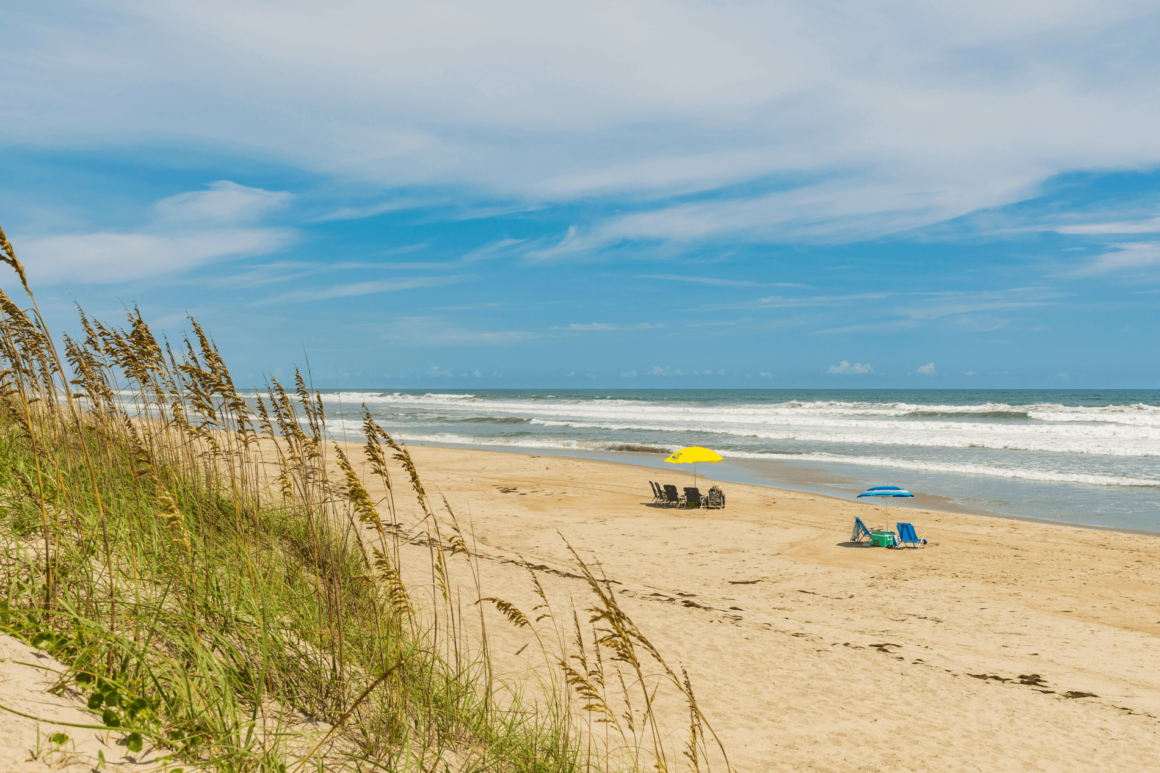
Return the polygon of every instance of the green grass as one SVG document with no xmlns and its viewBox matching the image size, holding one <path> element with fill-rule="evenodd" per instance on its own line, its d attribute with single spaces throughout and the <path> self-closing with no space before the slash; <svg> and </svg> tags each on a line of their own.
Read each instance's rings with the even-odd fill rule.
<svg viewBox="0 0 1160 773">
<path fill-rule="evenodd" d="M 477 572 L 449 505 L 437 514 L 407 451 L 366 416 L 365 463 L 390 494 L 374 502 L 346 454 L 326 437 L 322 401 L 299 373 L 289 394 L 275 379 L 256 405 L 240 397 L 216 347 L 196 322 L 176 353 L 134 311 L 120 330 L 81 316 L 83 340 L 65 339 L 63 362 L 35 305 L 27 310 L 0 294 L 0 629 L 54 654 L 69 668 L 59 687 L 75 689 L 133 751 L 150 744 L 171 756 L 172 764 L 229 771 L 414 770 L 577 771 L 671 767 L 678 759 L 697 771 L 717 745 L 685 679 L 678 677 L 577 556 L 593 593 L 588 648 L 609 657 L 589 662 L 578 616 L 568 645 L 533 574 L 559 647 L 541 646 L 546 668 L 533 686 L 494 672 L 489 654 L 463 618 L 484 613 L 452 602 L 452 561 L 466 571 L 481 599 Z M 662 684 L 688 705 L 689 739 L 683 755 L 666 750 L 653 703 Z M 401 579 L 403 541 L 429 546 L 430 593 L 415 594 Z M 426 516 L 418 527 L 404 529 L 395 518 L 394 494 L 414 495 Z M 0 258 L 12 267 L 31 300 L 22 265 L 0 229 Z M 513 625 L 531 627 L 522 613 L 501 599 L 488 598 Z M 607 725 L 619 741 L 606 746 L 593 741 Z M 604 684 L 627 685 L 616 700 Z"/>
</svg>

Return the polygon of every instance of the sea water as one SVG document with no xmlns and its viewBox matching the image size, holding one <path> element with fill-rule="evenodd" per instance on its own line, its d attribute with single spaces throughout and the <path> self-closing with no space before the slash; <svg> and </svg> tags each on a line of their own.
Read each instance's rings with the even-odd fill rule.
<svg viewBox="0 0 1160 773">
<path fill-rule="evenodd" d="M 614 458 L 656 466 L 671 451 L 695 444 L 715 449 L 727 462 L 701 470 L 717 479 L 782 485 L 850 498 L 868 485 L 895 484 L 921 494 L 911 505 L 937 507 L 1110 528 L 1160 532 L 1160 391 L 1099 390 L 1002 391 L 992 390 L 622 390 L 336 391 L 323 392 L 329 418 L 328 429 L 337 436 L 358 434 L 362 404 L 386 430 L 411 443 L 487 447 Z"/>
</svg>

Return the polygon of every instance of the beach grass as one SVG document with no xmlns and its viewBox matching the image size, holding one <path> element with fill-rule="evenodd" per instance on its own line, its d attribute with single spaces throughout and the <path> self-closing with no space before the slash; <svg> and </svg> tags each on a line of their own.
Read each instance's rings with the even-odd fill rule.
<svg viewBox="0 0 1160 773">
<path fill-rule="evenodd" d="M 271 377 L 262 396 L 240 394 L 213 339 L 191 318 L 191 334 L 175 345 L 156 338 L 135 308 L 120 328 L 80 315 L 81 337 L 63 337 L 63 357 L 37 307 L 16 252 L 0 229 L 0 256 L 19 280 L 23 305 L 0 290 L 0 629 L 56 656 L 68 667 L 56 689 L 80 694 L 111 736 L 134 752 L 152 746 L 168 765 L 237 771 L 418 770 L 576 771 L 709 769 L 712 758 L 729 765 L 697 703 L 687 676 L 673 669 L 618 604 L 605 581 L 575 552 L 576 565 L 592 593 L 589 608 L 556 613 L 532 569 L 528 581 L 542 602 L 532 617 L 481 587 L 476 557 L 447 500 L 432 501 L 406 448 L 366 415 L 361 460 L 328 437 L 321 397 L 298 371 L 289 389 Z M 489 618 L 532 632 L 544 667 L 529 675 L 496 673 L 487 638 Z M 658 701 L 680 701 L 689 720 L 680 749 L 658 719 Z M 422 516 L 403 524 L 395 496 L 413 498 Z M 419 548 L 426 548 L 423 572 L 403 570 Z M 473 591 L 466 603 L 458 590 L 465 582 Z"/>
</svg>

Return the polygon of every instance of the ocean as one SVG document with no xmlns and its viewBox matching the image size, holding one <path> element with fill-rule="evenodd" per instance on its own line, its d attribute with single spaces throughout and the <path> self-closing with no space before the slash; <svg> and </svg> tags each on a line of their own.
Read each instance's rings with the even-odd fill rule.
<svg viewBox="0 0 1160 773">
<path fill-rule="evenodd" d="M 1160 534 L 1160 390 L 879 390 L 621 390 L 333 391 L 323 392 L 330 431 L 337 437 L 359 435 L 362 403 L 385 429 L 410 443 L 481 447 L 610 459 L 656 467 L 669 477 L 663 482 L 680 482 L 690 472 L 661 462 L 666 454 L 691 444 L 709 447 L 726 457 L 719 465 L 699 465 L 698 471 L 717 480 L 782 486 L 848 498 L 871 485 L 892 484 L 911 489 L 917 499 L 890 503 Z"/>
</svg>

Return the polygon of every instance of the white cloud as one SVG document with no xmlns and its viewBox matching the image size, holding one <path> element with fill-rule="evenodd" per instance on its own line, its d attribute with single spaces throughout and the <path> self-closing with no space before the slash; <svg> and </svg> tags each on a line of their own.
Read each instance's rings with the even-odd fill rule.
<svg viewBox="0 0 1160 773">
<path fill-rule="evenodd" d="M 153 208 L 159 221 L 170 223 L 188 223 L 195 224 L 248 222 L 258 220 L 273 211 L 283 207 L 292 199 L 292 194 L 247 187 L 223 180 L 210 184 L 208 190 L 188 192 L 170 197 L 157 202 Z"/>
<path fill-rule="evenodd" d="M 924 375 L 931 376 L 936 374 L 936 368 L 933 362 L 926 365 L 916 368 L 916 372 Z"/>
<path fill-rule="evenodd" d="M 624 371 L 620 373 L 621 376 L 627 378 L 634 378 L 637 376 L 637 372 L 634 369 L 629 371 Z"/>
<path fill-rule="evenodd" d="M 1112 250 L 1098 256 L 1088 264 L 1072 272 L 1072 275 L 1084 276 L 1146 268 L 1160 264 L 1160 244 L 1144 242 L 1131 242 L 1112 245 Z"/>
<path fill-rule="evenodd" d="M 1160 123 L 1160 50 L 1154 44 L 1154 4 L 1138 2 L 874 2 L 837 6 L 828 3 L 616 2 L 564 4 L 440 2 L 376 5 L 344 0 L 321 5 L 291 0 L 272 8 L 259 0 L 217 0 L 180 4 L 107 0 L 90 13 L 62 15 L 48 5 L 23 4 L 0 12 L 6 35 L 5 62 L 19 63 L 19 77 L 0 78 L 0 142 L 55 147 L 119 144 L 127 148 L 188 143 L 284 162 L 373 187 L 464 186 L 528 202 L 627 194 L 637 201 L 761 180 L 808 181 L 797 190 L 761 192 L 613 217 L 578 231 L 555 248 L 556 255 L 590 251 L 619 240 L 794 239 L 840 240 L 890 233 L 1021 200 L 1052 175 L 1075 169 L 1142 169 L 1160 163 L 1153 127 Z M 373 215 L 374 205 L 331 214 L 346 217 Z"/>
<path fill-rule="evenodd" d="M 852 364 L 847 361 L 843 360 L 838 365 L 830 366 L 825 372 L 829 374 L 858 375 L 871 374 L 875 372 L 869 363 L 864 364 L 856 363 Z"/>
<path fill-rule="evenodd" d="M 111 283 L 150 278 L 189 270 L 220 261 L 251 257 L 276 251 L 294 241 L 295 232 L 289 229 L 248 225 L 286 204 L 290 194 L 246 187 L 227 181 L 220 181 L 209 186 L 209 190 L 186 193 L 161 200 L 154 205 L 152 222 L 133 232 L 99 232 L 23 239 L 20 251 L 31 279 L 40 284 L 79 283 Z"/>
<path fill-rule="evenodd" d="M 974 376 L 978 375 L 978 373 L 972 370 L 971 370 L 964 372 L 964 375 L 969 376 Z"/>
<path fill-rule="evenodd" d="M 768 372 L 760 372 L 759 375 L 766 378 L 772 377 L 772 374 Z"/>
</svg>

